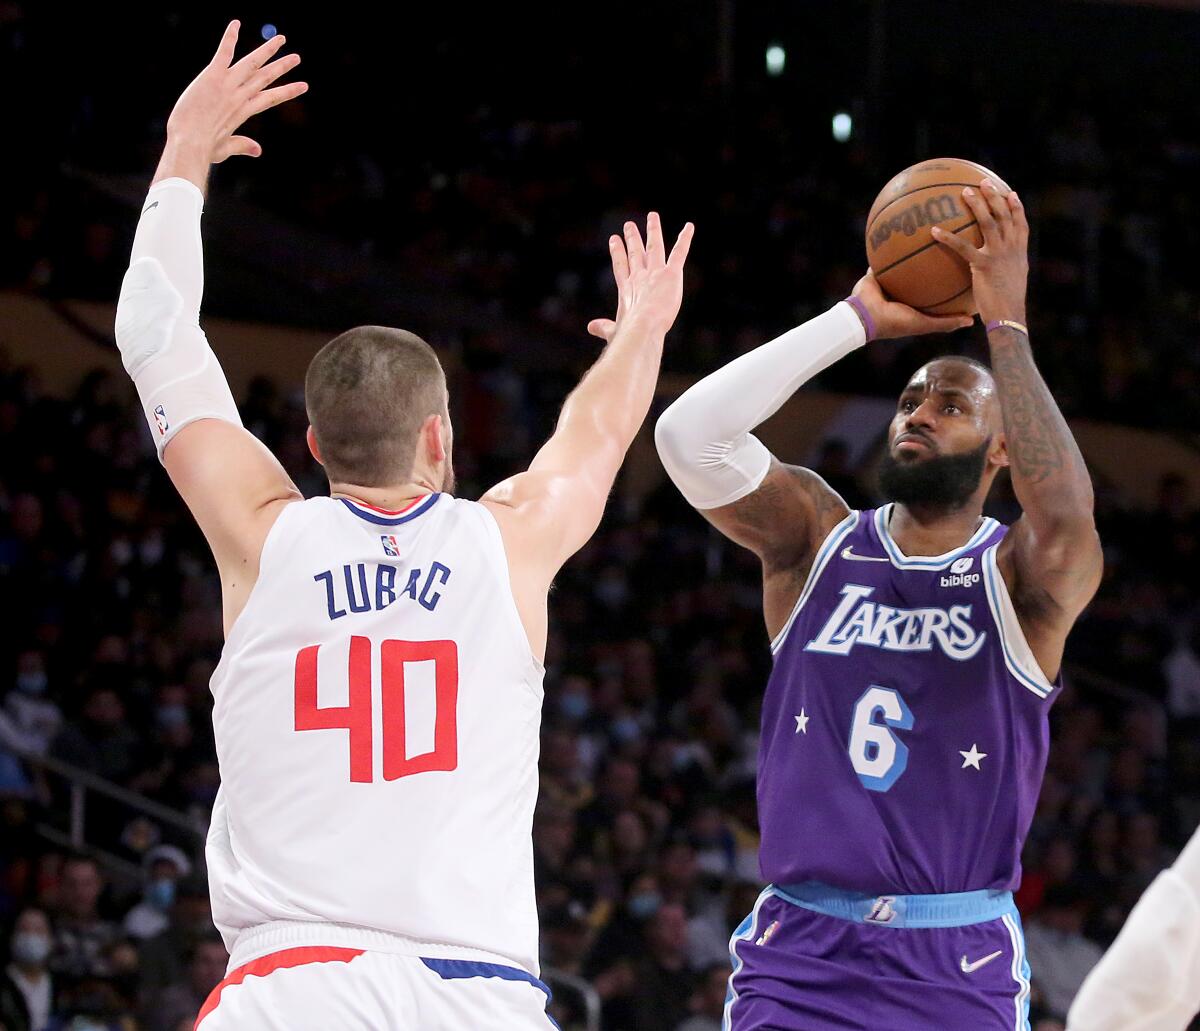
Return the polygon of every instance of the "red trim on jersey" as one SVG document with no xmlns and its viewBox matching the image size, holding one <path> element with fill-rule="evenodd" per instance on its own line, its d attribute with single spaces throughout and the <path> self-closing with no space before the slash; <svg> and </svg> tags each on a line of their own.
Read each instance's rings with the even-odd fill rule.
<svg viewBox="0 0 1200 1031">
<path fill-rule="evenodd" d="M 408 511 L 431 495 L 427 494 L 416 498 L 403 508 L 399 510 L 388 510 L 368 503 L 353 497 L 345 496 L 347 500 L 356 505 L 383 514 L 391 516 L 400 515 Z"/>
<path fill-rule="evenodd" d="M 317 946 L 309 946 L 287 949 L 260 957 L 232 971 L 212 991 L 200 1010 L 192 1030 L 198 1029 L 204 1018 L 217 1008 L 222 991 L 226 988 L 240 984 L 249 976 L 264 977 L 276 970 L 314 963 L 331 962 L 347 962 L 363 954 L 363 950 L 337 947 Z"/>
</svg>

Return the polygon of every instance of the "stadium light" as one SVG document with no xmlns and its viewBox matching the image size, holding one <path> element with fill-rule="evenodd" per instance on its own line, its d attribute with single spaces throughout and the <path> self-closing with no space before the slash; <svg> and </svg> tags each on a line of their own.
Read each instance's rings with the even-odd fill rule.
<svg viewBox="0 0 1200 1031">
<path fill-rule="evenodd" d="M 783 73 L 786 61 L 786 52 L 784 48 L 776 43 L 767 48 L 766 53 L 766 70 L 768 75 L 772 77 L 778 77 Z"/>
<path fill-rule="evenodd" d="M 831 122 L 832 134 L 834 139 L 839 142 L 845 142 L 850 138 L 852 131 L 852 120 L 851 115 L 845 112 L 838 112 L 833 117 Z"/>
</svg>

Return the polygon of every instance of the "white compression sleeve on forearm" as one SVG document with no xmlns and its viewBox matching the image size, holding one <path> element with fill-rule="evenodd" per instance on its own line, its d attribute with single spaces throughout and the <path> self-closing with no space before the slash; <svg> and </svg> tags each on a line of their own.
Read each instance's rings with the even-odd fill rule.
<svg viewBox="0 0 1200 1031">
<path fill-rule="evenodd" d="M 173 177 L 154 184 L 149 191 L 135 237 L 130 266 L 123 280 L 116 316 L 115 336 L 124 367 L 136 385 L 160 458 L 168 442 L 181 428 L 199 419 L 213 418 L 242 425 L 228 382 L 198 323 L 203 286 L 203 261 L 200 231 L 203 194 L 191 181 Z"/>
<path fill-rule="evenodd" d="M 1085 980 L 1068 1015 L 1068 1031 L 1184 1031 L 1200 1008 L 1200 831 L 1196 833 L 1172 867 L 1159 874 L 1132 910 L 1113 945 Z"/>
<path fill-rule="evenodd" d="M 710 509 L 733 503 L 758 488 L 770 468 L 771 453 L 750 431 L 774 414 L 803 383 L 866 342 L 866 332 L 856 312 L 843 301 L 825 313 L 742 356 L 695 384 L 672 404 L 658 420 L 655 431 L 656 444 L 664 467 L 684 497 L 697 509 Z"/>
</svg>

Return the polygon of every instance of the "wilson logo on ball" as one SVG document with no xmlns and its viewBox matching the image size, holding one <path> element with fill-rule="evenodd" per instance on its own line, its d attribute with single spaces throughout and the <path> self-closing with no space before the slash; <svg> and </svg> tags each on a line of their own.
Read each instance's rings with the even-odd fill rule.
<svg viewBox="0 0 1200 1031">
<path fill-rule="evenodd" d="M 871 249 L 876 249 L 890 238 L 894 233 L 900 232 L 911 238 L 921 227 L 933 225 L 955 218 L 961 217 L 963 213 L 959 207 L 956 198 L 951 194 L 947 193 L 924 202 L 912 205 L 900 213 L 881 222 L 872 232 L 870 238 Z"/>
</svg>

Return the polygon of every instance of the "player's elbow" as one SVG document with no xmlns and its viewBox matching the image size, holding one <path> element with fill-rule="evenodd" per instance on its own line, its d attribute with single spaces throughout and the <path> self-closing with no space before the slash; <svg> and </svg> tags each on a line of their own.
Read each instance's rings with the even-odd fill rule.
<svg viewBox="0 0 1200 1031">
<path fill-rule="evenodd" d="M 696 462 L 703 442 L 695 440 L 688 428 L 689 420 L 681 417 L 678 399 L 656 421 L 654 432 L 655 446 L 665 469 L 673 476 L 676 471 Z"/>
</svg>

